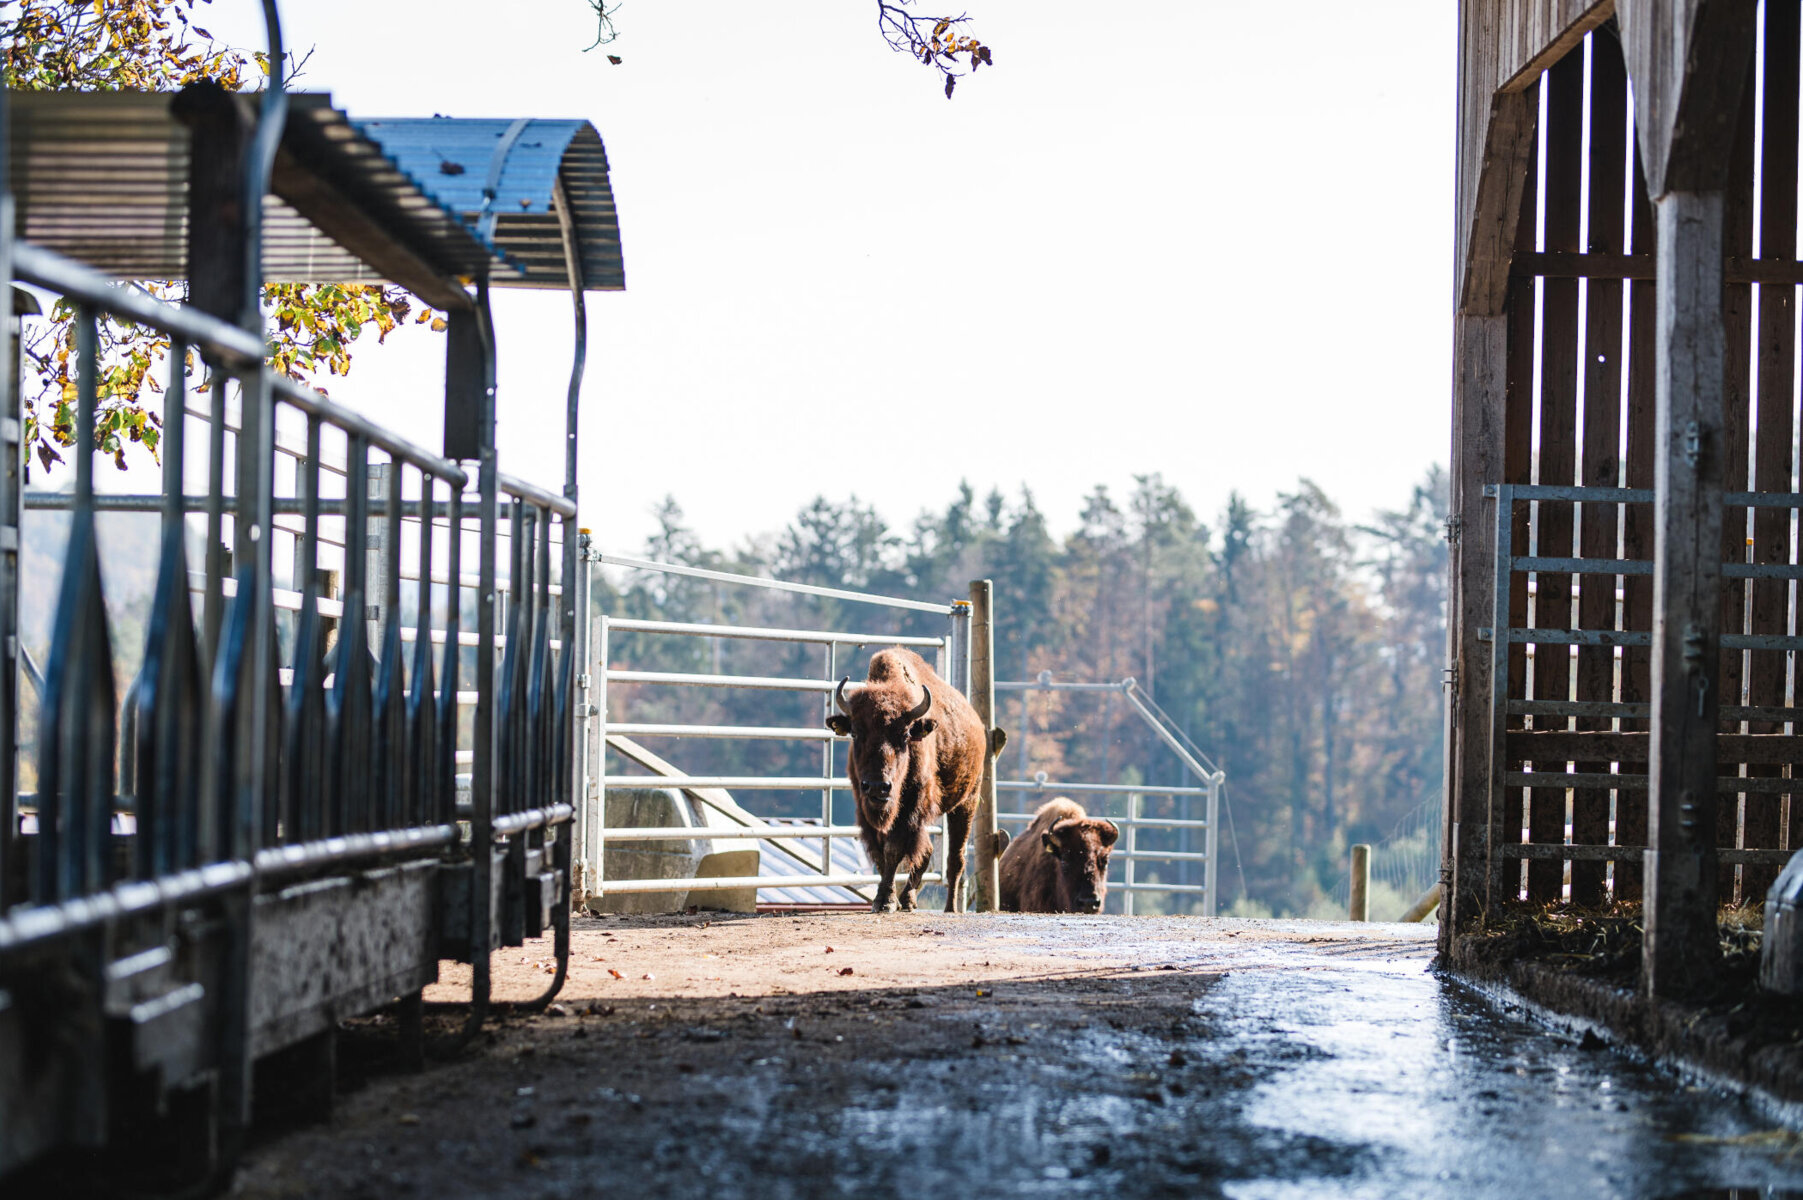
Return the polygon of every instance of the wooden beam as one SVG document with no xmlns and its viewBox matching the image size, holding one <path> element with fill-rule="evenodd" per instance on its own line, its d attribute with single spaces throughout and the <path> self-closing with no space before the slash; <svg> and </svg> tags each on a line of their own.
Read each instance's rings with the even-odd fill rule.
<svg viewBox="0 0 1803 1200">
<path fill-rule="evenodd" d="M 1575 763 L 1591 761 L 1633 764 L 1648 762 L 1650 735 L 1645 732 L 1534 730 L 1512 730 L 1508 735 L 1510 757 L 1549 763 Z M 1803 736 L 1779 734 L 1723 734 L 1717 738 L 1717 758 L 1719 763 L 1745 763 L 1775 765 L 1803 764 Z M 1803 793 L 1803 779 L 1798 780 L 1799 791 Z"/>
<path fill-rule="evenodd" d="M 1725 185 L 1741 91 L 1749 75 L 1755 39 L 1756 0 L 1618 0 L 1617 13 L 1634 94 L 1637 134 L 1642 148 L 1650 193 L 1656 198 L 1672 190 L 1696 193 L 1716 191 Z"/>
<path fill-rule="evenodd" d="M 1614 0 L 1460 0 L 1459 56 L 1456 298 L 1459 310 L 1479 314 L 1498 313 L 1506 296 L 1507 263 L 1526 155 L 1535 135 L 1536 104 L 1528 94 L 1541 72 L 1613 15 Z"/>
<path fill-rule="evenodd" d="M 1666 192 L 1657 203 L 1658 250 L 1656 376 L 1654 607 L 1652 642 L 1652 733 L 1645 885 L 1643 982 L 1650 995 L 1679 994 L 1720 962 L 1715 917 L 1717 896 L 1715 831 L 1720 637 L 1722 497 L 1724 473 L 1723 381 L 1725 346 L 1721 278 L 1724 207 L 1722 192 Z"/>
<path fill-rule="evenodd" d="M 1470 927 L 1485 907 L 1491 770 L 1491 647 L 1478 640 L 1478 630 L 1494 622 L 1493 587 L 1496 521 L 1492 502 L 1483 497 L 1484 484 L 1503 478 L 1508 377 L 1508 318 L 1504 315 L 1456 315 L 1453 467 L 1453 538 L 1450 559 L 1454 599 L 1449 612 L 1452 677 L 1446 826 L 1451 830 L 1453 879 L 1441 934 L 1443 941 Z"/>
</svg>

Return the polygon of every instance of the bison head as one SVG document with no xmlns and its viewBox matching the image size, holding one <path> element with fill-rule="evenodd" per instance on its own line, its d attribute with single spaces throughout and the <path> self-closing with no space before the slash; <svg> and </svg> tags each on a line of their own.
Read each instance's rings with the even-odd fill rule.
<svg viewBox="0 0 1803 1200">
<path fill-rule="evenodd" d="M 1092 913 L 1100 912 L 1105 898 L 1109 850 L 1118 838 L 1118 828 L 1111 822 L 1100 818 L 1076 817 L 1060 820 L 1042 833 L 1043 850 L 1055 860 L 1057 893 L 1061 911 Z"/>
<path fill-rule="evenodd" d="M 933 700 L 929 689 L 910 680 L 868 684 L 848 700 L 845 694 L 846 676 L 835 690 L 836 713 L 827 718 L 827 726 L 839 735 L 852 737 L 847 772 L 863 797 L 879 804 L 900 793 L 902 783 L 908 776 L 917 744 L 936 729 L 936 721 L 929 714 Z M 912 694 L 919 687 L 918 701 Z"/>
</svg>

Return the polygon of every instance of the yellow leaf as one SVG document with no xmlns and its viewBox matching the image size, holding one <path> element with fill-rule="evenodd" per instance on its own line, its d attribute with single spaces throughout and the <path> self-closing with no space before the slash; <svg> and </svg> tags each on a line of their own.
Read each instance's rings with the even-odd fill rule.
<svg viewBox="0 0 1803 1200">
<path fill-rule="evenodd" d="M 443 319 L 436 318 L 431 321 L 431 329 L 435 332 L 444 332 L 448 327 L 447 322 Z"/>
</svg>

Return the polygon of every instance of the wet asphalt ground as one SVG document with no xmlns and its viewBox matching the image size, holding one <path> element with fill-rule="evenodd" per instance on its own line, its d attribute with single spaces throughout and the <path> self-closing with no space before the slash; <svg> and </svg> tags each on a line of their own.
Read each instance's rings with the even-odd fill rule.
<svg viewBox="0 0 1803 1200">
<path fill-rule="evenodd" d="M 562 1016 L 507 1022 L 480 1055 L 418 1075 L 379 1080 L 344 1100 L 332 1124 L 278 1137 L 254 1151 L 236 1190 L 250 1197 L 441 1195 L 874 1198 L 907 1196 L 1554 1197 L 1803 1196 L 1803 1142 L 1753 1103 L 1647 1065 L 1606 1046 L 1514 1016 L 1430 973 L 1431 929 L 1146 918 L 927 917 L 716 921 L 710 930 L 599 924 L 579 932 L 577 957 L 642 967 L 603 999 L 576 979 Z M 712 976 L 672 975 L 704 943 Z M 830 939 L 835 958 L 813 958 Z"/>
</svg>

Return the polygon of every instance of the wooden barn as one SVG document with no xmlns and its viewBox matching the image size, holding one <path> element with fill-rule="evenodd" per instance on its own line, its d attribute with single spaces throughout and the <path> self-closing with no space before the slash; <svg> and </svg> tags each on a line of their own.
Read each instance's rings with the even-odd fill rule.
<svg viewBox="0 0 1803 1200">
<path fill-rule="evenodd" d="M 1643 903 L 1642 991 L 1681 997 L 1707 977 L 1719 957 L 1718 910 L 1733 903 L 1758 904 L 1803 834 L 1803 806 L 1792 788 L 1803 745 L 1795 727 L 1798 551 L 1798 188 L 1800 9 L 1797 0 L 1463 0 L 1460 7 L 1450 683 L 1443 949 L 1530 906 Z"/>
</svg>

